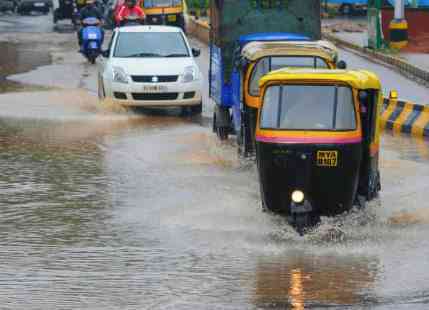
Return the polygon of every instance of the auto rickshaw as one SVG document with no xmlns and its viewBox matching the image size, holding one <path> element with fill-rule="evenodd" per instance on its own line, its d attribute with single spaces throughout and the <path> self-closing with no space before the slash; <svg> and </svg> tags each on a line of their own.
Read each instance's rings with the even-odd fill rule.
<svg viewBox="0 0 429 310">
<path fill-rule="evenodd" d="M 377 76 L 367 71 L 296 69 L 283 69 L 266 74 L 260 81 L 260 94 L 256 132 L 256 156 L 263 208 L 277 213 L 284 214 L 300 234 L 304 233 L 306 228 L 317 224 L 322 216 L 335 216 L 351 209 L 353 205 L 364 207 L 366 203 L 377 197 L 380 189 L 380 174 L 378 164 L 380 134 L 379 117 L 382 106 L 382 95 L 380 82 Z"/>
<path fill-rule="evenodd" d="M 150 25 L 169 25 L 176 26 L 182 28 L 185 32 L 184 6 L 183 0 L 144 0 L 142 7 L 144 10 L 146 17 L 146 23 Z"/>
<path fill-rule="evenodd" d="M 288 41 L 286 36 L 277 35 L 278 37 L 271 36 L 267 38 L 259 38 L 258 40 L 249 42 L 242 48 L 236 68 L 234 68 L 233 75 L 240 76 L 243 80 L 242 85 L 233 82 L 233 89 L 232 124 L 233 130 L 237 135 L 237 143 L 239 147 L 239 153 L 246 157 L 253 154 L 255 149 L 255 134 L 257 110 L 259 99 L 259 81 L 261 77 L 267 73 L 284 67 L 301 68 L 334 69 L 338 67 L 345 68 L 346 64 L 342 61 L 338 62 L 338 52 L 335 46 L 331 43 L 327 41 L 296 41 L 294 40 Z M 217 130 L 221 139 L 226 137 L 227 128 L 222 131 Z M 242 41 L 248 39 L 255 39 L 255 35 L 242 37 Z"/>
</svg>

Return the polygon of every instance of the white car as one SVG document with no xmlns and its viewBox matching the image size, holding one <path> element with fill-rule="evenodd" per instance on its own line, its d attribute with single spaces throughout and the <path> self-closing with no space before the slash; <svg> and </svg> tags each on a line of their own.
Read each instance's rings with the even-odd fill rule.
<svg viewBox="0 0 429 310">
<path fill-rule="evenodd" d="M 108 50 L 103 52 L 103 57 L 99 64 L 98 83 L 99 98 L 110 98 L 113 102 L 126 106 L 159 107 L 189 107 L 193 113 L 201 113 L 202 107 L 202 90 L 203 84 L 202 75 L 193 57 L 198 57 L 201 51 L 191 48 L 186 37 L 180 28 L 167 26 L 128 26 L 115 29 Z"/>
</svg>

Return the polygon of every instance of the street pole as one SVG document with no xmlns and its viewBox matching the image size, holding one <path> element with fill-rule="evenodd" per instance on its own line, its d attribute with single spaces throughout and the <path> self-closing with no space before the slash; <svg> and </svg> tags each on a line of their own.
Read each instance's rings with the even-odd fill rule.
<svg viewBox="0 0 429 310">
<path fill-rule="evenodd" d="M 394 18 L 397 20 L 401 20 L 404 19 L 404 12 L 405 0 L 395 0 L 394 14 Z"/>
<path fill-rule="evenodd" d="M 396 49 L 402 49 L 408 45 L 408 24 L 405 18 L 405 0 L 395 0 L 394 15 L 394 19 L 390 22 L 389 26 L 390 38 L 390 47 Z"/>
</svg>

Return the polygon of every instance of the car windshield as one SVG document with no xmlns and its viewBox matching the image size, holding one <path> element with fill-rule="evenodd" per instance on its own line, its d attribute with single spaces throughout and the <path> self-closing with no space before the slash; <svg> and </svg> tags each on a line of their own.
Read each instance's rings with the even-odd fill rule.
<svg viewBox="0 0 429 310">
<path fill-rule="evenodd" d="M 267 88 L 264 96 L 261 117 L 260 121 L 262 129 L 306 130 L 331 130 L 347 131 L 356 129 L 356 119 L 353 101 L 353 97 L 351 89 L 346 86 L 324 85 L 275 85 Z"/>
<path fill-rule="evenodd" d="M 319 57 L 307 56 L 281 56 L 277 57 L 265 57 L 259 60 L 256 65 L 253 69 L 250 80 L 249 85 L 249 92 L 251 96 L 259 96 L 259 81 L 261 77 L 271 71 L 277 70 L 285 67 L 300 68 L 315 68 L 328 69 L 329 67 L 325 60 Z"/>
<path fill-rule="evenodd" d="M 125 58 L 168 57 L 190 57 L 189 51 L 184 38 L 180 32 L 120 32 L 118 36 L 114 53 L 114 57 Z"/>
<path fill-rule="evenodd" d="M 144 3 L 144 7 L 146 8 L 159 7 L 163 7 L 178 6 L 181 4 L 182 0 L 145 0 Z"/>
</svg>

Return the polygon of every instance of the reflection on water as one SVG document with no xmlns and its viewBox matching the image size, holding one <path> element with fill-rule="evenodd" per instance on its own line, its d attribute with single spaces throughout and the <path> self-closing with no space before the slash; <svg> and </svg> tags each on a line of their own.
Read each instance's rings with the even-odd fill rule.
<svg viewBox="0 0 429 310">
<path fill-rule="evenodd" d="M 267 257 L 259 260 L 256 272 L 256 288 L 253 299 L 256 305 L 261 308 L 274 309 L 290 308 L 300 310 L 310 307 L 341 305 L 345 306 L 363 303 L 362 302 L 373 287 L 378 266 L 377 259 L 361 256 L 357 257 L 336 255 L 309 255 L 310 253 L 295 252 L 285 257 Z"/>
</svg>

